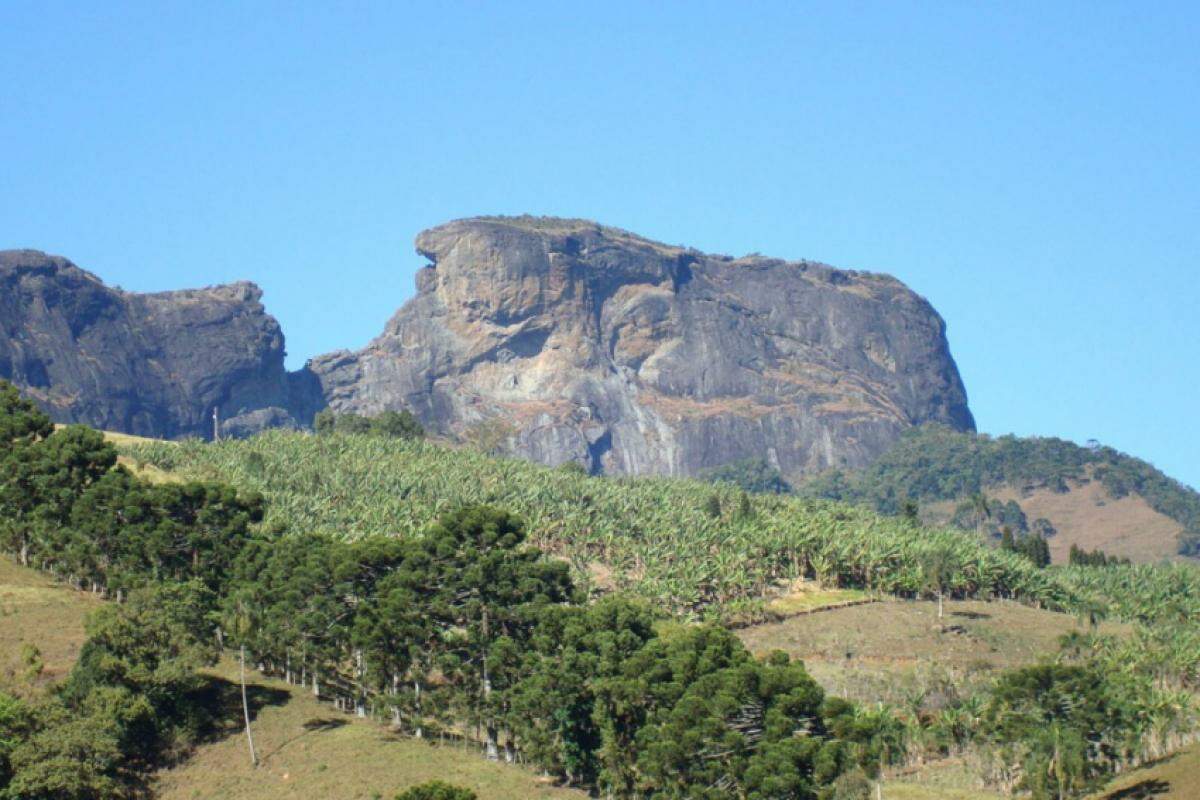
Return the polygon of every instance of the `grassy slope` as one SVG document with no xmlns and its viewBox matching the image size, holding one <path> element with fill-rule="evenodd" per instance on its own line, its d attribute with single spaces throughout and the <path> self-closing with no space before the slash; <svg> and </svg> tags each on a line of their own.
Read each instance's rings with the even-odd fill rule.
<svg viewBox="0 0 1200 800">
<path fill-rule="evenodd" d="M 1011 800 L 1009 795 L 979 787 L 978 779 L 967 765 L 957 758 L 927 765 L 899 776 L 885 779 L 882 793 L 884 800 Z"/>
<path fill-rule="evenodd" d="M 0 556 L 0 677 L 0 685 L 15 680 L 20 683 L 19 676 L 23 668 L 19 661 L 23 643 L 34 644 L 40 651 L 45 667 L 35 684 L 42 686 L 64 677 L 74 662 L 85 639 L 84 619 L 101 602 L 97 599 L 55 583 L 41 573 L 20 566 L 4 556 Z"/>
<path fill-rule="evenodd" d="M 379 724 L 338 713 L 330 705 L 318 703 L 306 692 L 252 672 L 250 678 L 251 694 L 263 700 L 253 726 L 264 765 L 258 770 L 250 770 L 243 737 L 236 723 L 240 711 L 237 692 L 228 690 L 213 693 L 230 703 L 226 716 L 232 721 L 222 739 L 201 745 L 187 761 L 161 774 L 156 790 L 160 798 L 173 799 L 284 800 L 288 798 L 369 798 L 377 791 L 387 798 L 409 785 L 438 777 L 475 788 L 482 800 L 523 800 L 527 798 L 585 798 L 583 793 L 545 786 L 533 773 L 517 767 L 487 763 L 477 752 L 437 746 L 390 736 Z M 46 667 L 35 685 L 42 689 L 67 674 L 85 641 L 84 618 L 102 602 L 87 593 L 77 592 L 0 555 L 0 676 L 0 686 L 12 685 L 20 691 L 29 688 L 16 674 L 22 642 L 38 645 Z M 222 664 L 214 673 L 222 684 L 237 678 L 232 664 Z M 328 724 L 305 726 L 315 720 Z"/>
<path fill-rule="evenodd" d="M 961 689 L 988 680 L 1000 670 L 1027 665 L 1058 651 L 1058 636 L 1079 628 L 1080 623 L 1072 616 L 1006 602 L 946 601 L 944 618 L 939 625 L 936 602 L 893 600 L 835 609 L 746 628 L 737 632 L 750 650 L 761 655 L 777 648 L 803 660 L 808 670 L 830 691 L 870 702 L 883 700 L 900 703 L 912 692 L 935 687 L 943 675 Z M 1109 632 L 1125 630 L 1123 625 L 1106 622 L 1102 629 Z"/>
<path fill-rule="evenodd" d="M 1031 664 L 1058 651 L 1058 636 L 1080 628 L 1080 622 L 1070 615 L 1035 609 L 1010 602 L 947 601 L 943 621 L 938 623 L 936 602 L 892 600 L 835 609 L 750 627 L 737 632 L 749 648 L 759 655 L 779 648 L 803 660 L 807 669 L 828 691 L 868 702 L 886 700 L 900 705 L 927 692 L 936 696 L 949 683 L 957 692 L 982 687 L 1001 670 Z M 974 773 L 958 759 L 944 759 L 887 778 L 882 786 L 885 800 L 1003 800 L 1007 796 L 981 787 Z M 1121 633 L 1127 626 L 1105 622 L 1101 630 Z"/>
<path fill-rule="evenodd" d="M 930 519 L 945 524 L 953 514 L 955 505 L 979 490 L 999 500 L 1017 500 L 1031 523 L 1040 516 L 1050 520 L 1060 534 L 1050 540 L 1055 563 L 1063 561 L 1072 542 L 1088 550 L 1098 548 L 1148 564 L 1177 554 L 1181 533 L 1186 538 L 1200 535 L 1200 493 L 1166 476 L 1146 462 L 1108 448 L 1082 446 L 1052 438 L 992 437 L 929 426 L 909 431 L 872 465 L 862 471 L 823 475 L 800 481 L 800 493 L 842 498 L 897 512 L 905 497 L 918 501 Z"/>
<path fill-rule="evenodd" d="M 1098 481 L 1080 484 L 1074 483 L 1070 491 L 1062 494 L 1040 489 L 1028 494 L 1006 487 L 994 491 L 994 496 L 1003 501 L 1011 499 L 1019 503 L 1030 521 L 1040 518 L 1050 519 L 1059 532 L 1049 540 L 1053 563 L 1067 563 L 1070 546 L 1074 544 L 1087 550 L 1100 549 L 1110 554 L 1129 558 L 1136 563 L 1151 563 L 1178 558 L 1177 543 L 1183 527 L 1177 522 L 1151 508 L 1145 499 L 1137 495 L 1130 495 L 1117 499 L 1112 498 Z"/>
<path fill-rule="evenodd" d="M 906 694 L 936 688 L 938 669 L 951 677 L 954 686 L 963 687 L 993 677 L 996 671 L 1032 663 L 1057 651 L 1057 637 L 1081 626 L 1074 617 L 1006 602 L 947 602 L 943 623 L 952 630 L 940 632 L 934 602 L 891 601 L 825 611 L 744 629 L 738 634 L 756 654 L 780 648 L 804 660 L 806 666 L 827 690 L 874 702 L 886 697 L 902 703 Z M 1197 800 L 1200 796 L 1200 746 L 1193 746 L 1162 761 L 1119 777 L 1088 800 Z M 885 780 L 883 794 L 885 800 L 1002 800 L 1006 796 L 980 788 L 971 771 L 957 760 L 949 758 Z M 1103 623 L 1103 632 L 1121 632 L 1127 628 L 1117 623 Z"/>
<path fill-rule="evenodd" d="M 482 800 L 584 799 L 586 794 L 545 785 L 534 773 L 520 767 L 486 762 L 477 751 L 439 746 L 389 734 L 382 725 L 338 712 L 328 704 L 316 702 L 308 691 L 255 673 L 249 677 L 252 695 L 269 699 L 260 707 L 252 724 L 261 763 L 257 770 L 250 766 L 245 736 L 236 730 L 219 741 L 201 746 L 185 763 L 161 773 L 154 787 L 156 796 L 162 800 L 301 800 L 312 798 L 363 799 L 378 795 L 388 799 L 409 785 L 438 778 L 474 789 Z M 232 662 L 221 664 L 215 674 L 229 682 L 236 681 L 236 667 Z M 233 702 L 227 713 L 235 718 L 240 712 L 236 693 L 224 693 Z"/>
<path fill-rule="evenodd" d="M 756 652 L 780 647 L 802 657 L 826 688 L 870 700 L 902 701 L 906 692 L 927 690 L 941 674 L 957 685 L 986 680 L 997 670 L 1031 662 L 1057 651 L 1056 637 L 1079 626 L 1072 617 L 1010 603 L 948 602 L 944 631 L 938 629 L 933 602 L 887 602 L 841 608 L 745 629 L 741 635 Z M 530 774 L 485 764 L 472 755 L 390 737 L 367 722 L 307 731 L 304 723 L 332 718 L 333 712 L 281 683 L 273 688 L 290 693 L 286 705 L 265 707 L 257 723 L 269 763 L 275 782 L 263 781 L 245 765 L 244 741 L 235 735 L 203 749 L 191 762 L 162 776 L 163 797 L 272 798 L 322 796 L 336 788 L 338 796 L 370 797 L 375 790 L 386 795 L 401 786 L 388 784 L 390 764 L 407 763 L 405 778 L 452 777 L 479 788 L 483 798 L 555 796 L 548 786 L 522 784 Z M 229 442 L 221 453 L 194 445 L 165 477 L 224 477 L 297 503 L 303 520 L 324 529 L 386 526 L 393 530 L 411 530 L 426 511 L 426 498 L 411 496 L 411 484 L 373 522 L 369 516 L 382 491 L 379 469 L 412 472 L 435 468 L 424 448 L 398 447 L 321 484 L 310 470 L 273 469 L 271 446 Z M 886 780 L 884 796 L 898 800 L 997 800 L 1001 796 L 980 788 L 968 768 L 953 759 Z M 503 502 L 513 483 L 546 479 L 569 488 L 565 505 L 602 484 L 527 465 L 487 460 L 468 454 L 476 471 L 472 491 L 493 502 Z M 1149 787 L 1179 792 L 1200 756 L 1194 750 L 1113 783 L 1114 791 L 1138 782 L 1133 777 L 1144 773 Z M 789 594 L 781 584 L 777 611 L 790 613 L 863 598 L 859 592 L 813 590 L 809 585 Z M 680 501 L 699 505 L 706 495 L 694 484 L 677 481 L 641 481 L 642 488 L 658 489 L 660 510 Z M 637 510 L 645 492 L 617 490 L 636 509 L 634 515 L 617 515 L 623 525 L 642 532 L 649 519 Z M 443 481 L 440 505 L 450 505 L 463 488 Z M 252 451 L 267 456 L 265 468 L 255 476 L 245 457 Z M 361 779 L 335 766 L 347 758 L 364 771 Z M 1030 518 L 1052 516 L 1028 508 Z M 550 516 L 561 533 L 567 522 Z M 343 458 L 335 461 L 340 472 L 348 466 Z M 307 480 L 315 491 L 298 491 Z M 628 481 L 604 481 L 622 488 Z M 1138 498 L 1128 498 L 1130 504 L 1146 505 Z M 1105 500 L 1087 497 L 1094 507 Z M 1169 800 L 1189 794 L 1163 794 Z M 1098 795 L 1107 800 L 1127 795 Z M 255 679 L 264 689 L 272 682 Z M 728 520 L 711 523 L 726 528 Z M 280 742 L 274 754 L 270 741 Z"/>
<path fill-rule="evenodd" d="M 251 697 L 268 698 L 255 714 L 254 728 L 264 766 L 255 772 L 248 767 L 244 738 L 233 723 L 221 740 L 202 745 L 187 761 L 161 774 L 154 789 L 163 800 L 222 798 L 229 800 L 279 800 L 314 797 L 370 798 L 375 791 L 387 798 L 404 786 L 438 777 L 473 786 L 484 800 L 517 800 L 521 798 L 584 798 L 584 794 L 548 787 L 524 769 L 485 763 L 476 753 L 391 737 L 374 722 L 355 720 L 313 700 L 306 691 L 251 673 Z M 755 652 L 781 648 L 803 657 L 815 675 L 830 689 L 879 687 L 893 677 L 892 686 L 902 686 L 915 665 L 936 659 L 952 670 L 969 670 L 982 659 L 998 666 L 1026 663 L 1053 651 L 1054 637 L 1075 625 L 1070 617 L 1008 603 L 949 602 L 946 624 L 962 626 L 967 633 L 937 633 L 934 603 L 893 601 L 836 609 L 745 629 L 739 633 Z M 47 666 L 39 685 L 64 677 L 84 641 L 83 620 L 101 601 L 54 583 L 41 574 L 0 557 L 0 669 L 14 669 L 22 641 L 38 644 Z M 884 796 L 890 800 L 999 800 L 1000 795 L 978 788 L 971 774 L 955 761 L 946 761 L 886 781 Z M 1200 748 L 1193 748 L 1168 760 L 1122 777 L 1095 800 L 1132 800 L 1142 795 L 1119 793 L 1140 785 L 1167 793 L 1146 796 L 1167 800 L 1184 800 L 1200 769 Z M 234 679 L 232 664 L 224 664 L 214 673 L 222 682 Z M 236 692 L 225 691 L 218 694 L 235 705 L 228 710 L 236 723 Z M 850 664 L 844 663 L 847 646 L 855 654 Z"/>
<path fill-rule="evenodd" d="M 1066 563 L 1071 544 L 1087 550 L 1100 549 L 1109 554 L 1129 558 L 1136 563 L 1157 563 L 1164 560 L 1177 560 L 1177 540 L 1183 529 L 1179 523 L 1152 509 L 1144 498 L 1134 494 L 1117 499 L 1112 498 L 1099 482 L 1068 481 L 1069 491 L 1059 493 L 1041 487 L 1030 491 L 1005 484 L 989 486 L 986 491 L 989 497 L 1002 501 L 1014 500 L 1021 506 L 1030 522 L 1038 518 L 1047 518 L 1055 527 L 1058 533 L 1049 539 L 1053 564 Z M 922 514 L 934 522 L 947 524 L 953 515 L 956 503 L 951 500 L 927 505 Z"/>
<path fill-rule="evenodd" d="M 159 483 L 177 480 L 175 476 L 150 464 L 143 463 L 122 454 L 118 459 L 118 463 L 124 466 L 139 477 L 153 483 Z M 159 440 L 111 431 L 102 431 L 105 440 L 111 443 L 119 449 L 132 447 L 140 445 L 166 444 L 166 440 Z M 66 426 L 56 423 L 55 428 L 62 428 Z"/>
<path fill-rule="evenodd" d="M 1091 796 L 1090 800 L 1195 800 L 1200 797 L 1200 745 L 1193 746 L 1154 764 L 1130 772 L 1113 781 L 1103 790 Z"/>
</svg>

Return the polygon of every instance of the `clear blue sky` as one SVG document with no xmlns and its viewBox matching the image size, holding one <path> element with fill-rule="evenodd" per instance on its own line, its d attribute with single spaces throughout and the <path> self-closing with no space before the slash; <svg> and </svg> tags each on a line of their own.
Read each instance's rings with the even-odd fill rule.
<svg viewBox="0 0 1200 800">
<path fill-rule="evenodd" d="M 0 245 L 58 252 L 124 288 L 149 291 L 253 278 L 286 331 L 291 366 L 328 349 L 363 346 L 413 291 L 415 233 L 451 218 L 487 212 L 586 216 L 663 240 L 731 254 L 755 251 L 895 274 L 930 299 L 942 314 L 981 431 L 1094 438 L 1146 458 L 1193 486 L 1200 485 L 1200 369 L 1200 8 L 1194 3 L 519 3 L 297 4 L 7 2 L 0 7 Z"/>
</svg>

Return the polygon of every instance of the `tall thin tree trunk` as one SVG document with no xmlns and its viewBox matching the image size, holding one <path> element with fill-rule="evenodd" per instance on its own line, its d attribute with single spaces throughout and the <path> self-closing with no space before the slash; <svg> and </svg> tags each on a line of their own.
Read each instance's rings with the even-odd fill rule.
<svg viewBox="0 0 1200 800">
<path fill-rule="evenodd" d="M 492 690 L 492 686 L 487 655 L 487 644 L 489 640 L 489 619 L 488 610 L 486 606 L 483 608 L 482 621 L 483 640 L 482 675 L 485 713 L 490 715 L 489 702 Z M 498 761 L 499 757 L 497 744 L 498 734 L 493 722 L 489 717 L 485 726 L 486 730 L 486 758 L 491 761 Z"/>
<path fill-rule="evenodd" d="M 245 675 L 245 649 L 243 644 L 240 648 L 240 667 L 241 689 L 245 726 L 252 766 L 257 767 L 258 761 L 252 736 L 250 719 L 248 705 Z"/>
<path fill-rule="evenodd" d="M 365 718 L 366 712 L 365 663 L 362 649 L 356 650 L 357 670 L 357 680 L 355 704 L 356 717 Z"/>
<path fill-rule="evenodd" d="M 399 728 L 401 725 L 401 715 L 399 703 L 400 687 L 401 678 L 398 672 L 393 670 L 392 682 L 390 690 L 391 705 L 394 727 Z"/>
<path fill-rule="evenodd" d="M 421 685 L 419 680 L 414 677 L 415 711 L 414 717 L 416 726 L 415 735 L 418 739 L 423 738 L 421 695 Z"/>
<path fill-rule="evenodd" d="M 489 761 L 499 761 L 498 744 L 498 731 L 490 722 L 486 726 L 486 756 Z"/>
</svg>

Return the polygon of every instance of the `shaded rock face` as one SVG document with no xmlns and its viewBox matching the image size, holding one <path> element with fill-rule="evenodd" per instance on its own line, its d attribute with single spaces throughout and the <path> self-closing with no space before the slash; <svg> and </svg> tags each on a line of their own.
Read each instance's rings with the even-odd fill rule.
<svg viewBox="0 0 1200 800">
<path fill-rule="evenodd" d="M 309 384 L 333 410 L 372 414 L 388 409 L 410 408 L 428 427 L 446 434 L 496 444 L 515 454 L 552 465 L 574 460 L 599 473 L 691 475 L 737 459 L 762 456 L 787 475 L 868 463 L 909 426 L 933 421 L 973 430 L 964 388 L 948 349 L 944 323 L 928 303 L 891 277 L 758 257 L 735 259 L 669 246 L 584 221 L 524 218 L 483 218 L 453 222 L 420 234 L 416 248 L 432 262 L 417 275 L 418 294 L 391 319 L 382 335 L 360 352 L 342 351 L 314 359 L 295 380 Z"/>
<path fill-rule="evenodd" d="M 295 425 L 289 411 L 289 377 L 284 368 L 284 341 L 278 323 L 263 311 L 260 288 L 250 283 L 152 294 L 134 294 L 105 286 L 98 278 L 65 260 L 33 250 L 0 251 L 0 378 L 11 381 L 43 406 L 57 422 L 79 422 L 105 429 L 156 437 L 211 436 L 214 406 L 230 431 L 243 433 L 268 425 Z"/>
</svg>

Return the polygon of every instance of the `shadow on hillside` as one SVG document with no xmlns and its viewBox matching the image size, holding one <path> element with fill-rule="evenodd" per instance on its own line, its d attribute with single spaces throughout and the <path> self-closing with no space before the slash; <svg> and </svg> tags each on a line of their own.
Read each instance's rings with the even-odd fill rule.
<svg viewBox="0 0 1200 800">
<path fill-rule="evenodd" d="M 320 733 L 338 729 L 348 724 L 347 720 L 334 717 L 328 718 L 313 718 L 302 724 L 303 731 L 285 740 L 272 750 L 263 754 L 261 758 L 261 763 L 266 763 L 275 755 L 298 740 L 315 733 Z"/>
<path fill-rule="evenodd" d="M 1169 782 L 1157 779 L 1148 779 L 1126 788 L 1104 795 L 1100 800 L 1151 800 L 1170 791 L 1171 787 Z"/>
<path fill-rule="evenodd" d="M 951 611 L 951 616 L 960 617 L 973 620 L 985 619 L 989 619 L 993 616 L 988 613 L 972 611 Z"/>
<path fill-rule="evenodd" d="M 214 676 L 206 676 L 205 685 L 197 691 L 195 697 L 200 706 L 208 711 L 209 719 L 199 729 L 198 743 L 207 743 L 220 740 L 244 730 L 244 723 L 241 698 L 241 690 L 239 684 Z M 252 722 L 262 709 L 269 706 L 279 706 L 287 703 L 291 696 L 286 690 L 255 684 L 247 684 L 247 702 Z"/>
<path fill-rule="evenodd" d="M 302 726 L 306 732 L 317 732 L 331 730 L 345 726 L 347 724 L 346 720 L 338 718 L 314 718 L 305 722 Z"/>
</svg>

